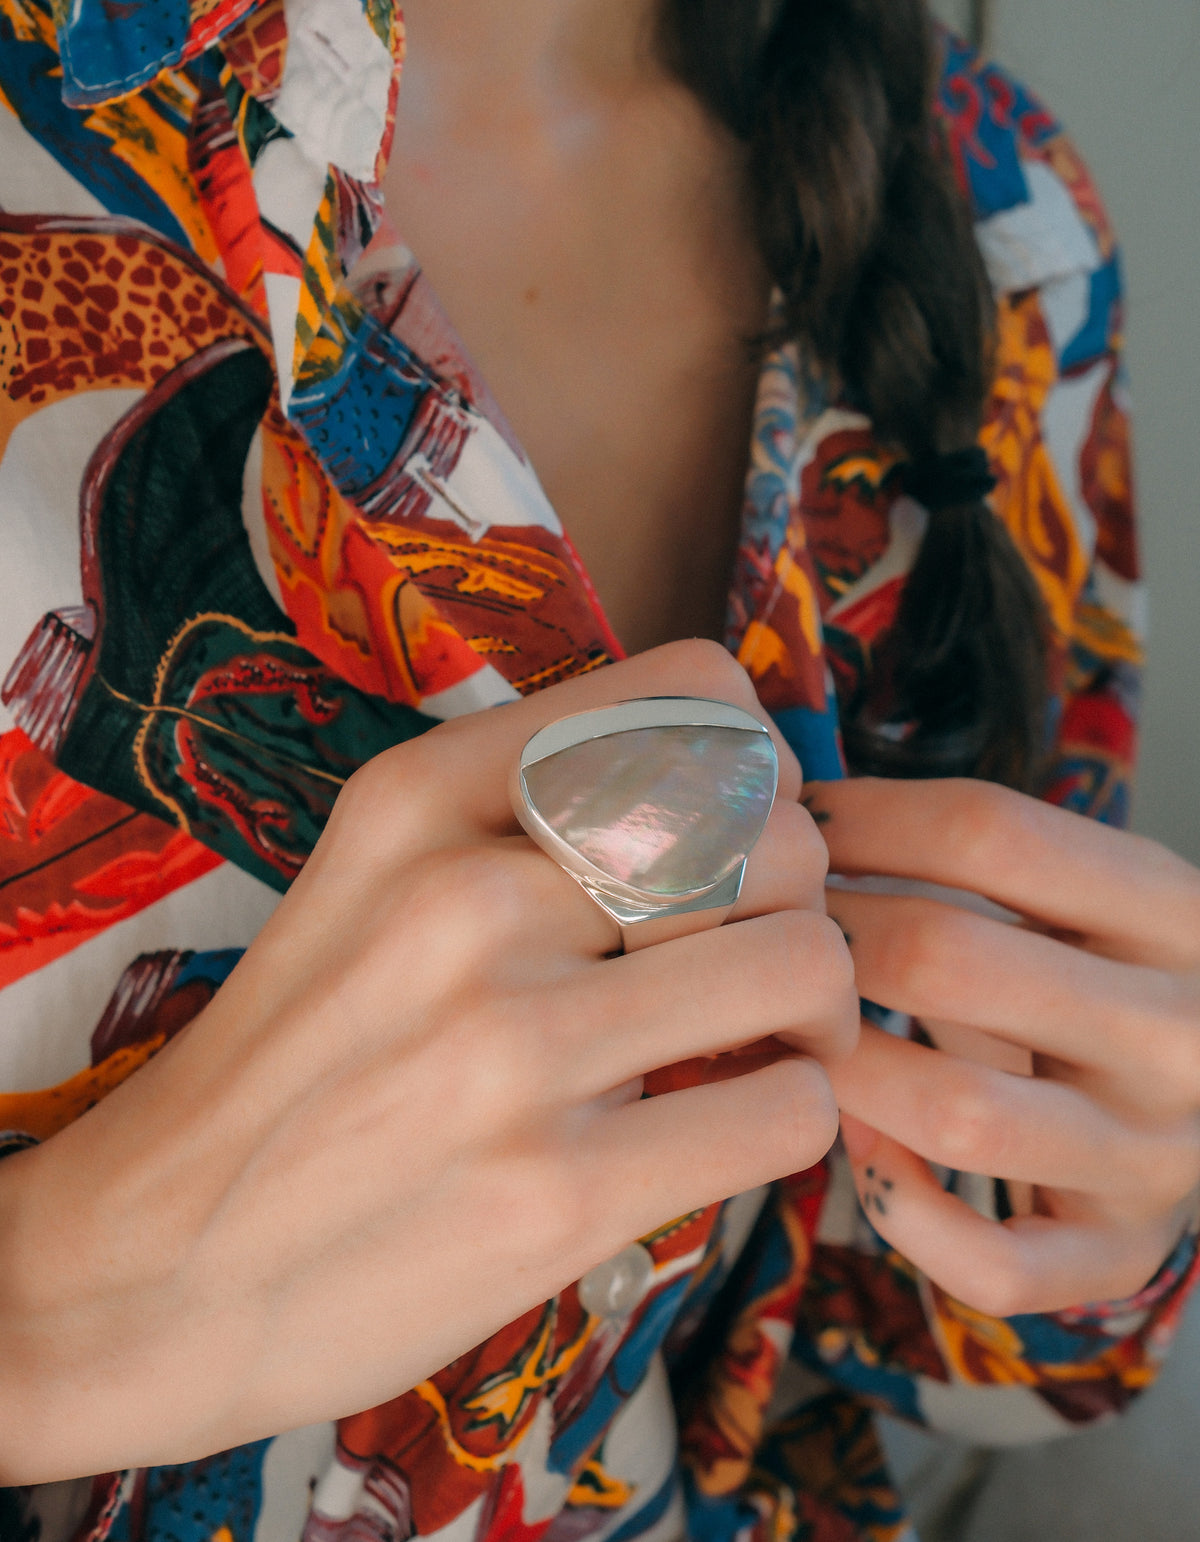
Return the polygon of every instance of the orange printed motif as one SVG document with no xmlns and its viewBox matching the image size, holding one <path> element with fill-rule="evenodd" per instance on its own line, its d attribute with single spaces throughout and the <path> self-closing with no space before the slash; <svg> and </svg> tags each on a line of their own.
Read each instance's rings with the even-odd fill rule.
<svg viewBox="0 0 1200 1542">
<path fill-rule="evenodd" d="M 772 593 L 759 616 L 747 626 L 737 657 L 755 684 L 759 698 L 769 711 L 799 705 L 821 710 L 825 699 L 825 671 L 821 641 L 817 582 L 798 522 L 794 520 L 798 538 L 795 545 L 785 544 L 776 560 Z"/>
<path fill-rule="evenodd" d="M 895 458 L 881 449 L 869 427 L 837 428 L 822 434 L 820 419 L 813 430 L 815 445 L 803 467 L 785 541 L 774 565 L 774 583 L 767 600 L 746 627 L 738 657 L 753 678 L 762 702 L 772 711 L 800 705 L 822 712 L 827 698 L 821 614 L 879 560 L 889 541 L 888 510 L 895 497 Z M 855 630 L 868 621 L 878 628 L 894 614 L 894 600 L 883 607 L 868 602 L 854 617 L 839 617 L 838 627 Z"/>
<path fill-rule="evenodd" d="M 931 1285 L 935 1326 L 949 1368 L 965 1381 L 982 1384 L 1035 1386 L 1052 1400 L 1055 1382 L 1068 1390 L 1074 1385 L 1103 1383 L 1109 1379 L 1131 1392 L 1154 1380 L 1154 1366 L 1145 1359 L 1144 1350 L 1127 1340 L 1116 1339 L 1109 1350 L 1082 1363 L 1045 1363 L 1031 1360 L 1028 1348 L 1007 1321 L 984 1316 Z"/>
<path fill-rule="evenodd" d="M 88 389 L 149 386 L 216 339 L 234 337 L 259 339 L 258 328 L 204 268 L 168 243 L 123 221 L 62 221 L 0 214 L 0 455 L 16 425 L 40 407 Z"/>
<path fill-rule="evenodd" d="M 82 1115 L 153 1056 L 166 1040 L 160 1033 L 151 1039 L 116 1050 L 96 1067 L 89 1067 L 63 1083 L 43 1091 L 0 1095 L 0 1130 L 18 1130 L 42 1141 L 57 1133 Z"/>
<path fill-rule="evenodd" d="M 935 1328 L 946 1362 L 952 1373 L 971 1383 L 1036 1385 L 1039 1379 L 1016 1332 L 1005 1320 L 985 1316 L 933 1287 L 936 1305 Z"/>
<path fill-rule="evenodd" d="M 802 471 L 799 501 L 807 543 L 820 579 L 823 612 L 876 564 L 886 551 L 890 540 L 889 511 L 897 493 L 896 457 L 884 451 L 866 422 L 859 428 L 839 428 L 824 436 Z"/>
<path fill-rule="evenodd" d="M 412 1514 L 420 1535 L 447 1525 L 479 1496 L 492 1490 L 498 1474 L 529 1429 L 541 1401 L 585 1351 L 596 1323 L 581 1307 L 573 1290 L 526 1314 L 444 1370 L 392 1402 L 340 1422 L 339 1445 L 350 1457 L 365 1460 L 385 1456 L 413 1475 Z"/>
<path fill-rule="evenodd" d="M 457 526 L 433 518 L 368 519 L 336 490 L 298 431 L 273 407 L 263 424 L 263 501 L 270 548 L 284 603 L 302 645 L 358 688 L 410 705 L 462 683 L 489 661 L 521 693 L 584 672 L 607 659 L 596 616 L 580 597 L 571 552 L 560 540 L 532 526 L 491 533 L 471 542 Z M 590 647 L 577 643 L 583 621 L 595 638 Z M 502 623 L 506 634 L 498 641 L 494 629 Z"/>
<path fill-rule="evenodd" d="M 995 386 L 981 441 L 998 481 L 993 504 L 1029 564 L 1045 599 L 1050 619 L 1060 640 L 1072 635 L 1074 608 L 1087 576 L 1088 561 L 1049 452 L 1040 432 L 1040 416 L 1058 374 L 1053 349 L 1036 292 L 1004 299 L 1000 304 Z"/>
</svg>

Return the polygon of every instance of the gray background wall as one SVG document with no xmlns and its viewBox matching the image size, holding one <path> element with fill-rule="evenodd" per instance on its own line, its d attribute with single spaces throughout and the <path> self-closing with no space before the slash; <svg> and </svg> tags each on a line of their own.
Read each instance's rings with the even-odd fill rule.
<svg viewBox="0 0 1200 1542">
<path fill-rule="evenodd" d="M 1040 93 L 1070 130 L 1093 169 L 1113 216 L 1124 250 L 1128 295 L 1128 355 L 1136 412 L 1136 444 L 1145 565 L 1152 603 L 1151 652 L 1135 825 L 1200 863 L 1200 449 L 1200 0 L 992 0 L 990 53 Z M 961 29 L 969 13 L 969 0 L 935 0 L 935 9 Z"/>
</svg>

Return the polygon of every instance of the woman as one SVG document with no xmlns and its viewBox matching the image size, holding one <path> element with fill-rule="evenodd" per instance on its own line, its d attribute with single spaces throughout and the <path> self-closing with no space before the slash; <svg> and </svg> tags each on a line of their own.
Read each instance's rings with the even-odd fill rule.
<svg viewBox="0 0 1200 1542">
<path fill-rule="evenodd" d="M 390 8 L 329 1 L 123 12 L 81 4 L 56 29 L 33 0 L 4 3 L 6 344 L 9 473 L 82 519 L 82 591 L 43 522 L 9 573 L 12 874 L 24 944 L 10 1037 L 26 1046 L 6 1112 L 3 1405 L 23 1411 L 0 1445 L 0 1475 L 28 1487 L 103 1469 L 109 1477 L 14 1499 L 11 1524 L 41 1513 L 45 1535 L 405 1535 L 414 1532 L 898 1534 L 864 1399 L 972 1430 L 1043 1432 L 1120 1405 L 1147 1378 L 1190 1280 L 1197 1159 L 1197 874 L 1159 849 L 983 782 L 838 781 L 838 708 L 852 769 L 991 776 L 1094 813 L 1119 813 L 1134 638 L 1119 616 L 1131 573 L 1108 227 L 1069 145 L 1017 88 L 946 43 L 937 149 L 927 24 L 917 4 L 411 3 L 405 88 L 393 99 L 401 24 Z M 781 795 L 727 927 L 620 958 L 612 921 L 516 831 L 504 789 L 524 740 L 559 715 L 632 696 L 707 695 L 770 713 L 782 747 Z M 1024 928 L 903 891 L 824 889 L 826 852 L 835 872 L 950 885 L 1024 915 Z M 55 1018 L 51 980 L 78 1003 L 109 938 L 135 959 L 103 1011 Z M 973 194 L 1000 306 L 995 325 L 947 152 Z M 266 907 L 246 873 L 289 892 L 241 962 L 213 945 L 248 939 Z M 971 450 L 982 431 L 1015 545 L 984 502 L 989 483 Z M 926 1161 L 990 1177 L 936 1183 Z M 726 624 L 744 670 L 710 641 Z M 1048 757 L 1043 694 L 1059 714 Z"/>
</svg>

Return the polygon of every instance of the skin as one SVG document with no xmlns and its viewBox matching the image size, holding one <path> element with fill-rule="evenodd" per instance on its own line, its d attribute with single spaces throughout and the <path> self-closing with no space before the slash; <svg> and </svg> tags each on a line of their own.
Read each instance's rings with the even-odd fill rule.
<svg viewBox="0 0 1200 1542">
<path fill-rule="evenodd" d="M 349 782 L 309 863 L 213 1003 L 153 1060 L 63 1133 L 0 1164 L 0 1406 L 23 1409 L 0 1447 L 0 1482 L 23 1485 L 116 1468 L 185 1461 L 291 1427 L 356 1412 L 413 1385 L 658 1224 L 815 1162 L 834 1139 L 838 1116 L 823 1062 L 844 1058 L 858 1038 L 857 999 L 842 933 L 822 912 L 826 851 L 799 798 L 799 767 L 781 745 L 781 797 L 752 861 L 733 926 L 621 956 L 615 923 L 520 833 L 508 801 L 507 774 L 530 734 L 562 714 L 641 695 L 700 693 L 758 711 L 747 676 L 716 643 L 676 644 L 492 712 L 443 726 L 372 761 Z M 639 1102 L 642 1074 L 696 1055 L 711 1055 L 776 1034 L 778 1055 L 740 1076 Z"/>
<path fill-rule="evenodd" d="M 767 287 L 744 218 L 739 152 L 653 62 L 646 0 L 532 0 L 500 8 L 491 0 L 409 0 L 410 58 L 387 194 L 389 212 L 412 244 L 560 508 L 619 633 L 634 648 L 687 632 L 717 636 L 740 497 L 753 379 L 744 339 L 761 327 Z M 1200 1168 L 1200 1082 L 1191 1077 L 1182 1111 L 1171 1067 L 1200 1033 L 1195 972 L 1200 962 L 1195 870 L 1156 847 L 990 789 L 866 785 L 824 790 L 809 806 L 846 871 L 937 879 L 1009 903 L 1027 919 L 1020 932 L 921 901 L 831 893 L 830 908 L 850 940 L 863 996 L 919 1014 L 942 1052 L 899 1045 L 866 1026 L 860 1051 L 835 1079 L 864 1203 L 886 1236 L 954 1293 L 981 1309 L 1042 1310 L 1127 1294 L 1147 1283 L 1194 1211 Z M 1132 1112 L 1124 1099 L 1126 1055 L 1145 1061 L 1140 1045 L 1105 1051 L 1095 923 L 1080 920 L 1097 898 L 1105 914 L 1147 920 L 1103 944 L 1123 966 L 1128 1008 L 1181 1040 L 1141 1071 L 1153 1086 Z M 921 1158 L 1006 1178 L 1017 1215 L 1003 1227 L 982 1221 L 937 1190 Z M 1178 938 L 1161 962 L 1170 979 L 1141 974 L 1148 931 Z M 924 812 L 907 847 L 895 844 L 892 827 L 914 797 Z M 1022 884 L 996 879 L 1008 841 L 1023 854 Z M 1023 1003 L 1023 1015 L 997 1037 L 993 1000 Z M 1046 1014 L 1070 1027 L 1057 1056 L 1044 1047 Z M 1119 1226 L 1100 1197 L 1112 1191 L 1129 1213 Z M 955 992 L 982 981 L 980 999 L 962 1004 Z M 1087 1070 L 1107 1051 L 1108 1081 Z M 1067 874 L 1074 889 L 1046 913 Z M 913 997 L 904 983 L 919 976 L 925 994 Z"/>
<path fill-rule="evenodd" d="M 873 1223 L 936 1280 L 984 1311 L 1035 1310 L 1127 1292 L 1148 1280 L 1180 1229 L 1200 1174 L 1200 875 L 1159 849 L 998 791 L 954 784 L 829 786 L 815 790 L 817 825 L 800 804 L 800 770 L 784 749 L 779 800 L 726 927 L 622 957 L 611 921 L 518 831 L 507 802 L 507 774 L 528 735 L 563 714 L 639 695 L 698 694 L 757 709 L 747 677 L 715 643 L 680 642 L 388 751 L 352 778 L 303 874 L 210 1007 L 146 1067 L 58 1137 L 0 1163 L 0 1407 L 22 1407 L 21 1426 L 0 1436 L 0 1483 L 21 1484 L 193 1458 L 290 1427 L 357 1411 L 412 1385 L 657 1224 L 815 1162 L 833 1141 L 838 1116 Z M 716 629 L 736 517 L 752 381 L 743 341 L 760 321 L 764 285 L 743 231 L 738 155 L 646 58 L 646 5 L 628 0 L 410 0 L 411 52 L 389 204 L 576 536 L 619 631 L 632 648 Z M 837 871 L 930 879 L 992 896 L 1030 918 L 1016 930 L 913 899 L 868 896 L 824 889 L 829 853 Z M 1029 1186 L 1030 1212 L 1001 1227 L 981 1221 L 936 1189 L 924 1158 L 997 1174 Z M 928 1051 L 859 1031 L 856 990 L 930 1021 L 947 1049 Z M 722 1061 L 718 1078 L 640 1101 L 643 1075 L 774 1037 L 775 1051 Z"/>
<path fill-rule="evenodd" d="M 580 552 L 618 637 L 631 653 L 682 636 L 720 636 L 737 532 L 757 367 L 749 342 L 765 325 L 768 285 L 744 208 L 742 150 L 655 61 L 649 30 L 656 7 L 645 0 L 457 0 L 415 0 L 405 6 L 408 47 L 392 154 L 383 186 L 388 217 L 416 253 L 464 343 L 500 403 Z"/>
<path fill-rule="evenodd" d="M 897 1040 L 866 1024 L 854 1056 L 832 1074 L 842 1113 L 842 1136 L 873 1226 L 948 1292 L 988 1315 L 1049 1311 L 1133 1295 L 1151 1279 L 1196 1211 L 1200 1173 L 1200 872 L 1156 843 L 1110 829 L 995 786 L 962 781 L 893 783 L 864 779 L 809 788 L 806 795 L 839 876 L 886 875 L 969 891 L 1013 912 L 1011 922 L 924 897 L 829 890 L 829 908 L 849 939 L 860 992 L 873 1002 L 920 1017 L 937 1049 Z M 984 1219 L 939 1187 L 927 1162 L 1007 1179 L 1016 1214 L 1002 1224 Z"/>
</svg>

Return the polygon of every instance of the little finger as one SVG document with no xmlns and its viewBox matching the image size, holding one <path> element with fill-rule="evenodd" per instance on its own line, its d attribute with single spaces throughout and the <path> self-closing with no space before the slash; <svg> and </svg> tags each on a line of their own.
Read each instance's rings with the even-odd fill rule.
<svg viewBox="0 0 1200 1542">
<path fill-rule="evenodd" d="M 996 1222 L 979 1214 L 959 1198 L 943 1190 L 923 1160 L 896 1141 L 843 1114 L 842 1135 L 864 1211 L 880 1236 L 951 1296 L 990 1318 L 1059 1311 L 1093 1302 L 1122 1300 L 1137 1293 L 1155 1276 L 1177 1240 L 1180 1218 L 1176 1209 L 1136 1226 L 1061 1221 L 1037 1214 Z"/>
</svg>

